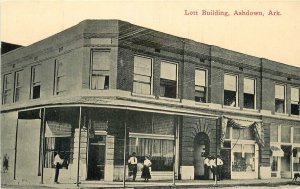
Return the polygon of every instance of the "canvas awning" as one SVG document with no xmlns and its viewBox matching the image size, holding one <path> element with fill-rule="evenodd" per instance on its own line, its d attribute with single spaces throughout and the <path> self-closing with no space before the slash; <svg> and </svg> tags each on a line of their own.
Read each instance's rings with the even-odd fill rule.
<svg viewBox="0 0 300 189">
<path fill-rule="evenodd" d="M 270 146 L 270 150 L 272 151 L 272 156 L 277 157 L 283 157 L 284 156 L 284 152 L 283 151 L 280 147 L 274 146 Z"/>
<path fill-rule="evenodd" d="M 45 137 L 71 137 L 72 129 L 72 128 L 71 124 L 67 123 L 65 123 L 54 121 L 46 121 L 46 126 Z"/>
</svg>

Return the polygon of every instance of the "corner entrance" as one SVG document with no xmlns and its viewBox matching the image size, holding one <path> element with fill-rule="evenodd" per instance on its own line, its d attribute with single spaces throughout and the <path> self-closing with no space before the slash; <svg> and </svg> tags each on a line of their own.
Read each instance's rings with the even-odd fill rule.
<svg viewBox="0 0 300 189">
<path fill-rule="evenodd" d="M 90 180 L 99 180 L 104 179 L 104 175 L 105 157 L 105 136 L 95 135 L 94 138 L 90 138 L 89 141 L 88 161 L 88 170 L 87 179 Z"/>
<path fill-rule="evenodd" d="M 194 142 L 194 179 L 205 179 L 208 177 L 208 173 L 204 168 L 204 159 L 203 155 L 208 154 L 209 154 L 209 149 L 210 143 L 209 138 L 207 134 L 203 132 L 199 132 L 195 137 Z"/>
</svg>

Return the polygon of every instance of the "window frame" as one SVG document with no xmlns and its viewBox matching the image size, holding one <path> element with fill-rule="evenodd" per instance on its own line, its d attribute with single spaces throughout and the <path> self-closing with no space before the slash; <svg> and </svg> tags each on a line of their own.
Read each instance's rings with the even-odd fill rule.
<svg viewBox="0 0 300 189">
<path fill-rule="evenodd" d="M 298 91 L 298 101 L 294 101 L 291 97 L 291 105 L 290 103 L 291 108 L 290 106 L 291 111 L 291 115 L 296 116 L 298 115 L 299 117 L 300 113 L 300 109 L 299 111 L 300 105 L 300 88 L 295 86 L 292 86 L 290 87 L 291 91 L 291 96 L 292 94 L 292 89 L 297 89 Z M 294 105 L 298 106 L 298 114 L 292 114 L 292 105 Z"/>
<path fill-rule="evenodd" d="M 165 79 L 161 77 L 162 69 L 161 70 L 162 63 L 175 64 L 176 66 L 176 91 L 175 98 L 170 98 L 173 99 L 177 99 L 179 95 L 178 93 L 179 89 L 178 90 L 179 82 L 179 64 L 178 62 L 174 62 L 167 60 L 161 60 L 160 65 L 160 81 L 159 86 L 161 86 L 161 79 Z M 160 97 L 165 98 L 169 98 L 171 97 L 167 97 L 159 95 Z M 167 80 L 166 78 L 165 80 Z"/>
<path fill-rule="evenodd" d="M 287 100 L 287 88 L 286 84 L 279 83 L 275 83 L 274 92 L 274 98 L 275 96 L 274 101 L 274 112 L 277 114 L 286 114 L 287 102 L 286 104 Z M 276 85 L 279 86 L 283 86 L 284 88 L 284 99 L 281 99 L 276 98 Z M 283 105 L 284 111 L 282 112 L 277 112 L 276 109 L 276 101 L 277 99 L 279 100 L 283 100 L 284 106 Z"/>
<path fill-rule="evenodd" d="M 65 86 L 63 90 L 59 90 L 57 89 L 58 85 L 58 83 L 59 79 L 63 78 L 64 79 L 64 83 L 65 82 L 67 81 L 65 80 L 67 76 L 66 70 L 68 70 L 64 67 L 65 66 L 66 66 L 64 62 L 60 59 L 55 59 L 55 76 L 54 81 L 55 79 L 54 90 L 54 95 L 59 95 L 63 94 L 66 90 L 66 82 L 65 85 Z M 63 67 L 65 68 L 64 73 L 61 74 L 63 75 L 59 75 L 58 73 L 59 69 L 58 63 L 61 62 L 63 66 L 62 67 Z"/>
<path fill-rule="evenodd" d="M 36 64 L 38 65 L 33 65 L 31 68 L 31 89 L 30 98 L 33 99 L 38 99 L 38 98 L 33 98 L 34 91 L 34 87 L 40 86 L 41 87 L 41 68 L 41 64 Z M 35 76 L 37 75 L 36 72 L 37 74 L 36 69 L 38 66 L 40 69 L 40 80 L 36 82 L 34 80 Z M 40 91 L 39 98 L 42 97 L 40 96 L 41 94 L 41 89 L 40 87 Z"/>
<path fill-rule="evenodd" d="M 208 86 L 207 88 L 208 84 L 208 69 L 203 68 L 199 67 L 196 67 L 195 70 L 195 79 L 196 77 L 196 70 L 204 71 L 205 73 L 205 87 L 204 85 L 205 91 L 204 93 L 205 97 L 205 102 L 198 102 L 200 103 L 207 103 L 208 101 Z M 195 96 L 196 98 L 196 93 L 197 89 L 196 91 L 196 86 L 201 87 L 202 87 L 204 86 L 196 85 L 196 79 L 195 81 Z M 199 101 L 195 101 L 197 102 Z"/>
<path fill-rule="evenodd" d="M 22 78 L 22 72 L 24 72 L 24 70 L 17 70 L 19 71 L 15 71 L 14 76 L 14 82 L 13 87 L 14 85 L 13 96 L 13 102 L 19 102 L 21 100 L 20 95 L 24 84 L 23 81 L 24 78 L 20 80 L 22 82 L 18 82 L 20 78 L 20 74 Z M 19 95 L 17 100 L 17 97 L 17 89 L 19 93 L 18 94 Z"/>
<path fill-rule="evenodd" d="M 90 80 L 89 84 L 90 90 L 109 90 L 110 88 L 110 78 L 111 72 L 110 74 L 111 66 L 109 63 L 109 70 L 95 70 L 93 69 L 94 61 L 93 57 L 94 53 L 99 52 L 111 53 L 111 49 L 91 49 L 90 52 L 90 74 L 89 78 Z M 109 72 L 106 74 L 104 74 L 100 76 L 104 76 L 104 85 L 103 89 L 94 89 L 92 88 L 93 84 L 93 73 L 94 71 L 98 71 Z M 109 87 L 105 88 L 105 77 L 108 76 L 108 86 Z"/>
<path fill-rule="evenodd" d="M 243 80 L 244 85 L 243 89 L 243 93 L 244 97 L 243 95 L 244 100 L 243 104 L 243 108 L 248 109 L 255 110 L 257 109 L 256 99 L 257 97 L 257 88 L 256 90 L 257 84 L 257 79 L 255 78 L 245 76 Z M 254 82 L 254 100 L 253 104 L 254 102 L 254 107 L 253 109 L 251 108 L 245 108 L 245 94 L 249 94 L 250 93 L 245 93 L 245 79 L 253 80 Z"/>
<path fill-rule="evenodd" d="M 238 74 L 230 73 L 224 73 L 224 77 L 223 90 L 223 106 L 228 107 L 238 108 L 239 106 L 239 76 Z M 236 82 L 236 92 L 235 90 L 236 96 L 235 101 L 236 105 L 235 106 L 225 105 L 225 90 L 230 91 L 230 90 L 225 89 L 225 77 L 226 75 L 230 76 L 234 76 L 236 79 L 235 78 Z"/>
<path fill-rule="evenodd" d="M 13 95 L 14 91 L 13 93 L 14 87 L 14 78 L 13 73 L 7 73 L 3 75 L 2 92 L 2 104 L 8 104 L 10 99 L 6 99 L 7 94 L 6 96 L 6 92 L 9 92 L 8 97 L 11 96 L 13 97 L 14 93 Z M 7 82 L 6 82 L 8 79 L 7 80 L 8 76 L 12 77 L 10 78 L 11 80 L 11 88 L 7 88 Z M 7 101 L 5 100 L 9 100 L 8 101 Z"/>
<path fill-rule="evenodd" d="M 137 57 L 151 60 L 151 68 L 150 85 L 150 94 L 148 94 L 138 93 L 134 91 L 134 84 L 135 82 L 140 83 L 149 84 L 146 82 L 135 80 L 135 75 L 144 76 L 145 76 L 149 77 L 150 76 L 138 74 L 135 73 L 135 61 L 133 61 L 133 68 L 134 66 L 133 73 L 133 77 L 132 88 L 132 92 L 136 94 L 147 95 L 153 95 L 153 76 L 154 72 L 153 69 L 154 59 L 148 56 L 141 55 L 137 54 L 134 54 L 134 60 L 136 56 Z"/>
</svg>

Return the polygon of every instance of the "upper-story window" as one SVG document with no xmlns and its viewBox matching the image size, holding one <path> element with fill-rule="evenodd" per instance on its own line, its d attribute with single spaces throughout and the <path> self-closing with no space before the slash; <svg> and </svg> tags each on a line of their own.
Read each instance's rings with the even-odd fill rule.
<svg viewBox="0 0 300 189">
<path fill-rule="evenodd" d="M 22 98 L 22 94 L 23 96 L 22 91 L 24 79 L 23 76 L 23 70 L 15 72 L 15 76 L 14 91 L 14 102 L 17 102 L 21 100 Z"/>
<path fill-rule="evenodd" d="M 206 74 L 206 70 L 200 69 L 196 69 L 195 72 L 195 101 L 198 102 L 207 102 L 207 89 Z"/>
<path fill-rule="evenodd" d="M 255 109 L 255 80 L 253 79 L 248 78 L 244 78 L 244 108 Z"/>
<path fill-rule="evenodd" d="M 58 95 L 64 93 L 66 89 L 66 66 L 64 62 L 60 60 L 56 60 L 55 63 L 55 94 Z"/>
<path fill-rule="evenodd" d="M 138 56 L 134 56 L 134 72 L 133 91 L 134 93 L 145 94 L 151 94 L 152 92 L 152 60 L 153 59 L 144 57 Z"/>
<path fill-rule="evenodd" d="M 110 55 L 110 51 L 92 51 L 92 64 L 91 83 L 91 89 L 94 90 L 109 89 L 109 80 L 110 64 L 111 60 Z"/>
<path fill-rule="evenodd" d="M 285 97 L 286 95 L 285 90 L 285 86 L 283 85 L 276 84 L 275 87 L 275 112 L 280 113 L 285 113 Z"/>
<path fill-rule="evenodd" d="M 238 86 L 237 82 L 238 80 L 238 76 L 234 75 L 225 74 L 224 77 L 224 105 L 228 106 L 237 107 L 238 105 Z"/>
<path fill-rule="evenodd" d="M 12 97 L 13 83 L 13 78 L 11 73 L 9 74 L 4 75 L 3 82 L 3 87 L 2 100 L 2 104 L 6 104 L 11 102 Z"/>
<path fill-rule="evenodd" d="M 35 65 L 37 66 L 33 66 L 31 72 L 32 73 L 31 78 L 31 98 L 34 99 L 40 98 L 41 81 L 41 65 Z"/>
<path fill-rule="evenodd" d="M 177 69 L 178 64 L 176 63 L 174 63 L 162 61 L 161 63 L 161 67 L 160 86 L 160 96 L 164 97 L 173 98 L 177 98 L 177 86 L 178 82 Z"/>
<path fill-rule="evenodd" d="M 294 115 L 299 115 L 299 110 L 300 106 L 299 104 L 300 100 L 299 93 L 299 88 L 293 87 L 291 89 L 291 114 Z"/>
</svg>

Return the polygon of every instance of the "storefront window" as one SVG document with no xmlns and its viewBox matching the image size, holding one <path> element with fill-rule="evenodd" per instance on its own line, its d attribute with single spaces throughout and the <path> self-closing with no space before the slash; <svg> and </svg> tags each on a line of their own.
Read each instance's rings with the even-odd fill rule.
<svg viewBox="0 0 300 189">
<path fill-rule="evenodd" d="M 243 144 L 237 144 L 233 149 L 233 158 L 232 171 L 237 172 L 251 172 L 255 171 L 255 149 L 254 145 Z"/>
<path fill-rule="evenodd" d="M 141 163 L 144 161 L 144 157 L 149 154 L 151 155 L 151 160 L 152 164 L 151 169 L 153 171 L 172 171 L 173 169 L 173 151 L 174 141 L 171 140 L 159 139 L 139 138 L 137 137 L 130 137 L 129 142 L 129 154 L 132 154 L 132 152 L 136 152 L 137 156 L 138 162 Z"/>
</svg>

